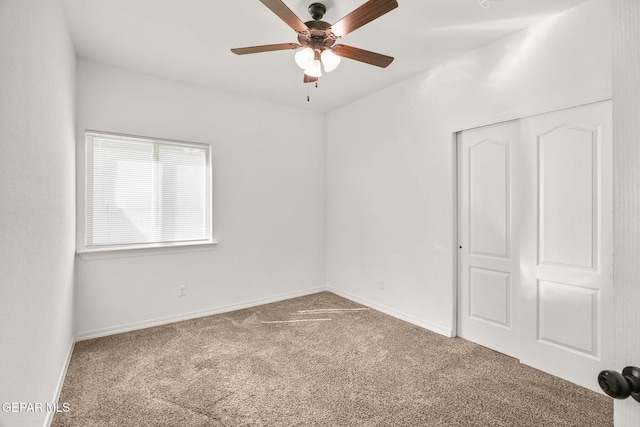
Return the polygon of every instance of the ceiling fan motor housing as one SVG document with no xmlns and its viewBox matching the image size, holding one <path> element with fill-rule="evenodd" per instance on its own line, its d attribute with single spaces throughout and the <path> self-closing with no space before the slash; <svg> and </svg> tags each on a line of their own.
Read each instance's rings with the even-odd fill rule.
<svg viewBox="0 0 640 427">
<path fill-rule="evenodd" d="M 313 3 L 307 8 L 313 20 L 304 23 L 309 30 L 298 32 L 298 40 L 303 47 L 310 47 L 319 54 L 323 50 L 332 46 L 335 42 L 337 38 L 330 31 L 331 24 L 321 20 L 326 12 L 326 6 L 321 3 Z"/>
<path fill-rule="evenodd" d="M 335 43 L 336 39 L 330 31 L 331 24 L 319 20 L 314 21 L 309 21 L 304 24 L 308 27 L 308 31 L 300 32 L 298 35 L 298 40 L 303 47 L 309 47 L 315 50 L 323 50 L 326 48 L 330 48 Z"/>
<path fill-rule="evenodd" d="M 309 6 L 308 10 L 311 15 L 312 19 L 317 20 L 321 20 L 326 12 L 326 8 L 324 4 L 318 3 L 313 3 Z"/>
</svg>

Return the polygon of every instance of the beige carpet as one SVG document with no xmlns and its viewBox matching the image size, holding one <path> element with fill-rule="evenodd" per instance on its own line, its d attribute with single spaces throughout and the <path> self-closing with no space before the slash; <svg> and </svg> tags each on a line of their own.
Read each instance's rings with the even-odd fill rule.
<svg viewBox="0 0 640 427">
<path fill-rule="evenodd" d="M 520 364 L 516 360 L 458 338 L 449 339 L 326 292 L 281 302 L 77 343 L 59 401 L 70 403 L 70 412 L 56 414 L 52 426 L 460 426 L 521 426 L 613 426 L 611 399 Z"/>
</svg>

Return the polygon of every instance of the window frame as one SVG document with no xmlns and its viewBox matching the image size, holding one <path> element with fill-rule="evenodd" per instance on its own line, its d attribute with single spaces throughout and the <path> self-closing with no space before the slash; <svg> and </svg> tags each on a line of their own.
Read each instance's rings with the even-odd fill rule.
<svg viewBox="0 0 640 427">
<path fill-rule="evenodd" d="M 89 260 L 94 259 L 124 257 L 157 254 L 190 252 L 214 249 L 218 242 L 214 237 L 213 222 L 213 183 L 212 144 L 153 137 L 135 135 L 112 132 L 91 130 L 87 129 L 84 133 L 84 160 L 82 165 L 83 182 L 84 188 L 77 193 L 82 195 L 83 199 L 79 204 L 82 209 L 81 215 L 82 223 L 78 228 L 80 235 L 78 241 L 78 248 L 77 253 L 80 258 Z M 87 222 L 89 209 L 92 209 L 88 195 L 90 189 L 89 185 L 91 181 L 89 164 L 93 159 L 93 139 L 98 136 L 134 141 L 152 144 L 160 144 L 178 147 L 192 147 L 205 150 L 206 156 L 206 181 L 208 202 L 207 235 L 204 239 L 176 241 L 99 245 L 88 245 L 88 230 L 92 225 Z"/>
</svg>

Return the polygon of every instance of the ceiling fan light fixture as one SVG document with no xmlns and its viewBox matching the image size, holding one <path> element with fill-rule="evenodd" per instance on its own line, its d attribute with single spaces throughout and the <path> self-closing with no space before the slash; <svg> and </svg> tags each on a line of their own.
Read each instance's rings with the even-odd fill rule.
<svg viewBox="0 0 640 427">
<path fill-rule="evenodd" d="M 304 70 L 304 83 L 317 82 L 322 73 L 322 68 L 326 72 L 330 72 L 338 66 L 342 57 L 383 68 L 388 66 L 395 58 L 344 44 L 335 44 L 336 40 L 348 34 L 378 18 L 398 7 L 398 0 L 368 0 L 332 25 L 321 20 L 326 11 L 326 6 L 321 3 L 312 3 L 308 9 L 313 21 L 304 22 L 281 0 L 259 0 L 286 24 L 297 33 L 298 43 L 281 43 L 230 49 L 234 54 L 241 55 L 287 50 L 298 50 L 294 58 L 297 65 Z"/>
<path fill-rule="evenodd" d="M 305 70 L 313 65 L 313 62 L 315 58 L 315 53 L 312 48 L 306 47 L 295 54 L 295 61 L 297 65 L 301 68 Z"/>
<path fill-rule="evenodd" d="M 319 60 L 313 60 L 310 66 L 306 68 L 305 67 L 304 74 L 305 74 L 311 77 L 317 77 L 315 78 L 321 77 L 322 74 L 321 69 L 321 61 Z"/>
<path fill-rule="evenodd" d="M 336 69 L 340 63 L 341 59 L 340 56 L 336 55 L 334 52 L 329 49 L 325 49 L 321 54 L 321 60 L 324 67 L 324 72 L 330 72 Z"/>
</svg>

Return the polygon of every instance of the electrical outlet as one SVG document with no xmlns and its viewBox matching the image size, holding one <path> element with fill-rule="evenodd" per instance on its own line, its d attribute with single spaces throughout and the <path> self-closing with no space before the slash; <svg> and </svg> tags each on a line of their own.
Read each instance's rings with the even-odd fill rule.
<svg viewBox="0 0 640 427">
<path fill-rule="evenodd" d="M 379 279 L 379 284 L 378 282 L 379 288 L 380 289 L 384 289 L 384 281 L 383 279 Z"/>
<path fill-rule="evenodd" d="M 179 296 L 182 297 L 187 295 L 187 285 L 181 284 L 183 285 L 179 285 Z"/>
</svg>

